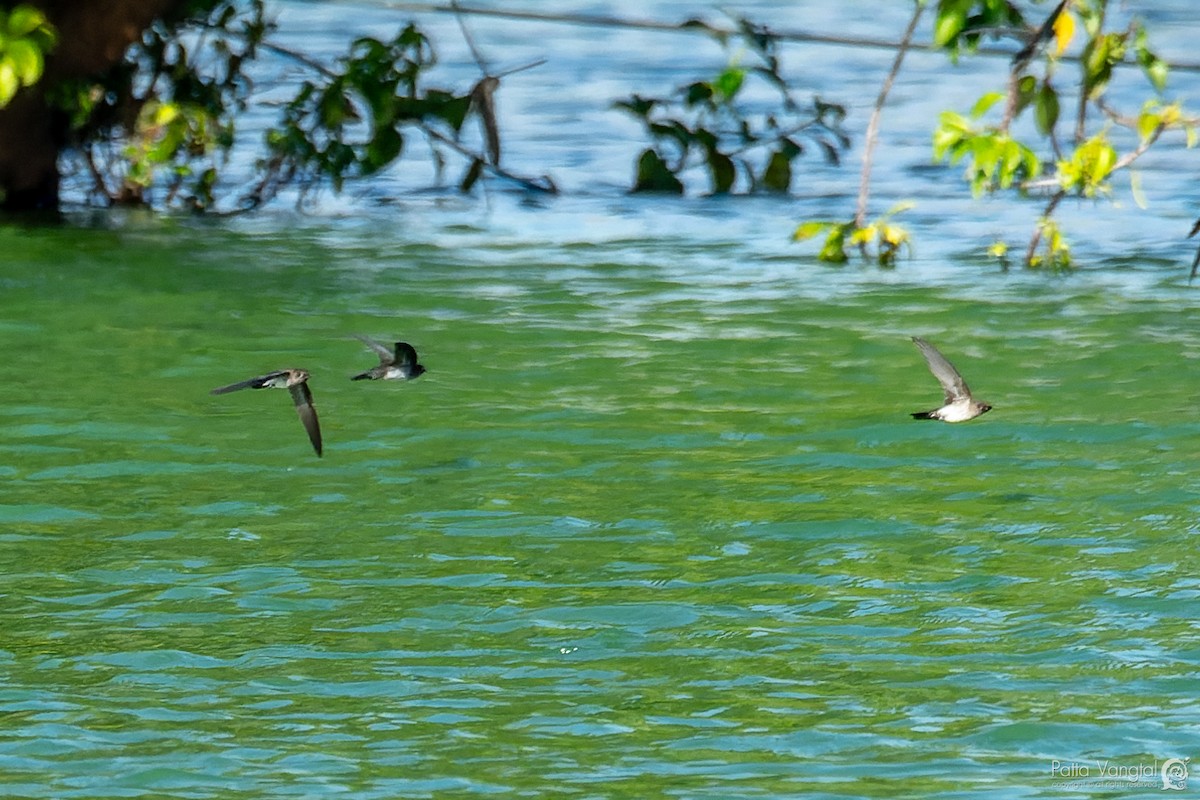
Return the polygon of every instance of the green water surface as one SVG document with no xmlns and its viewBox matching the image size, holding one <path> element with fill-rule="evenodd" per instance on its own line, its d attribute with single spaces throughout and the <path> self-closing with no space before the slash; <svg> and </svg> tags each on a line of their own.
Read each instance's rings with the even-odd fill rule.
<svg viewBox="0 0 1200 800">
<path fill-rule="evenodd" d="M 953 265 L 966 279 L 924 280 L 919 262 L 892 273 L 754 256 L 737 245 L 654 239 L 530 248 L 459 230 L 435 245 L 371 226 L 335 234 L 316 221 L 255 230 L 162 222 L 108 229 L 0 229 L 0 349 L 5 359 L 0 421 L 0 545 L 4 566 L 0 652 L 0 794 L 13 797 L 364 798 L 532 797 L 655 798 L 1130 796 L 1150 789 L 1064 786 L 1052 763 L 1145 765 L 1198 754 L 1196 453 L 1200 451 L 1195 294 L 1182 281 L 1124 284 L 1088 276 L 1006 275 L 975 263 Z M 934 340 L 995 411 L 957 427 L 909 419 L 942 397 L 908 336 Z M 306 367 L 326 438 L 324 459 L 314 455 L 283 391 L 208 395 L 210 388 L 283 367 Z M 376 361 L 353 334 L 413 342 L 430 373 L 413 383 L 348 381 Z"/>
</svg>

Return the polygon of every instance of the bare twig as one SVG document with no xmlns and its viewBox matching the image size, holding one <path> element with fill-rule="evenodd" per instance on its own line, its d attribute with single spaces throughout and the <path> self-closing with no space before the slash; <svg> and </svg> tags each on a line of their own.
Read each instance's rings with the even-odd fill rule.
<svg viewBox="0 0 1200 800">
<path fill-rule="evenodd" d="M 1086 114 L 1088 103 L 1092 100 L 1086 84 L 1087 69 L 1085 67 L 1081 82 L 1076 119 L 1076 124 L 1073 143 L 1077 146 L 1084 141 L 1086 120 Z M 1103 3 L 1098 6 L 1098 14 L 1099 18 L 1096 23 L 1096 30 L 1103 30 L 1105 21 L 1106 8 Z"/>
<path fill-rule="evenodd" d="M 912 17 L 905 31 L 897 51 L 891 68 L 883 84 L 867 127 L 863 158 L 863 164 L 856 213 L 854 219 L 856 227 L 861 228 L 865 225 L 870 184 L 870 175 L 874 150 L 877 143 L 879 122 L 885 102 L 904 59 L 917 25 L 925 9 L 926 3 L 922 0 L 918 0 Z"/>
<path fill-rule="evenodd" d="M 1018 86 L 1023 73 L 1036 54 L 1040 45 L 1052 36 L 1054 24 L 1065 9 L 1068 0 L 1062 0 L 1039 27 L 1028 34 L 1028 44 L 1014 56 L 1009 75 L 1006 102 L 1003 117 L 999 127 L 1001 131 L 1007 133 L 1015 116 L 1019 93 Z M 1051 142 L 1057 157 L 1059 151 L 1057 140 L 1051 131 Z"/>
<path fill-rule="evenodd" d="M 289 58 L 319 73 L 327 78 L 337 77 L 337 73 L 330 69 L 320 62 L 296 50 L 264 41 L 259 44 L 261 48 Z"/>
<path fill-rule="evenodd" d="M 451 8 L 456 12 L 455 16 L 464 39 L 477 65 L 482 73 L 486 76 L 490 75 L 490 71 L 480 52 L 476 46 L 473 38 L 466 24 L 459 5 L 456 0 L 451 0 Z"/>
<path fill-rule="evenodd" d="M 487 151 L 492 165 L 498 165 L 501 157 L 501 147 L 498 124 L 496 114 L 494 95 L 500 84 L 500 79 L 494 76 L 487 75 L 477 82 L 470 93 L 471 103 L 479 114 L 484 131 L 487 147 Z"/>
<path fill-rule="evenodd" d="M 1030 33 L 1027 43 L 1013 58 L 1012 73 L 1022 72 L 1032 60 L 1041 44 L 1053 36 L 1055 23 L 1067 5 L 1067 0 L 1061 0 L 1042 24 Z"/>
<path fill-rule="evenodd" d="M 1195 279 L 1198 270 L 1200 270 L 1200 248 L 1198 248 L 1196 255 L 1193 261 L 1191 272 L 1189 278 L 1189 284 Z M 1198 219 L 1188 235 L 1188 239 L 1194 237 L 1200 230 L 1200 219 Z"/>
<path fill-rule="evenodd" d="M 530 69 L 543 65 L 548 62 L 546 58 L 540 58 L 526 64 L 512 68 L 496 74 L 494 77 L 499 78 L 503 78 Z"/>
<path fill-rule="evenodd" d="M 1167 128 L 1166 123 L 1160 123 L 1149 135 L 1139 142 L 1138 146 L 1121 157 L 1116 161 L 1108 174 L 1110 175 L 1128 167 L 1145 153 L 1158 139 Z M 1051 176 L 1039 180 L 1023 182 L 1019 187 L 1024 191 L 1060 186 L 1058 178 Z"/>
<path fill-rule="evenodd" d="M 111 205 L 114 199 L 112 194 L 108 188 L 104 176 L 95 161 L 95 156 L 92 147 L 88 146 L 81 147 L 85 164 L 94 182 L 94 191 L 105 198 L 107 202 Z"/>
<path fill-rule="evenodd" d="M 430 2 L 408 2 L 404 0 L 382 0 L 376 4 L 384 8 L 417 13 L 453 13 L 509 19 L 595 27 L 608 27 L 723 36 L 736 36 L 739 31 L 690 20 L 684 24 L 642 19 L 628 19 L 610 15 L 558 13 L 475 7 L 458 4 L 454 6 Z M 879 38 L 830 35 L 797 30 L 783 31 L 773 30 L 773 35 L 782 41 L 879 49 L 893 52 L 901 45 L 894 40 Z M 1011 47 L 981 45 L 973 52 L 978 55 L 1012 59 L 1015 53 Z M 1200 73 L 1200 62 L 1173 62 L 1168 65 L 1173 72 Z M 928 42 L 911 45 L 912 49 L 936 52 L 942 48 Z M 1064 55 L 1060 60 L 1066 62 L 1078 62 L 1078 56 Z"/>
<path fill-rule="evenodd" d="M 465 41 L 483 77 L 475 84 L 470 93 L 471 105 L 479 115 L 484 132 L 490 163 L 494 166 L 499 164 L 501 156 L 500 132 L 496 114 L 495 95 L 500 86 L 500 76 L 492 74 L 474 40 L 462 14 L 456 13 L 456 18 Z M 480 172 L 475 161 L 463 182 L 464 191 L 472 185 Z M 457 0 L 451 0 L 451 7 L 457 11 L 459 8 Z"/>
<path fill-rule="evenodd" d="M 1114 165 L 1111 172 L 1115 172 L 1119 170 L 1127 167 L 1131 164 L 1147 151 L 1161 135 L 1166 128 L 1165 123 L 1160 123 L 1151 133 L 1151 134 L 1143 139 L 1136 148 L 1119 159 Z"/>
<path fill-rule="evenodd" d="M 1025 266 L 1030 266 L 1041 239 L 1043 226 L 1040 223 L 1035 229 L 1027 249 L 1024 260 Z M 1052 196 L 1045 209 L 1042 216 L 1042 220 L 1048 220 L 1053 213 L 1057 206 L 1067 194 L 1065 190 L 1060 189 Z"/>
<path fill-rule="evenodd" d="M 537 179 L 524 177 L 501 168 L 495 163 L 489 163 L 488 170 L 498 176 L 512 181 L 532 191 L 556 194 L 557 188 L 553 181 L 547 176 Z M 259 45 L 270 51 L 291 59 L 311 69 L 328 78 L 336 77 L 337 73 L 305 54 L 283 46 L 264 42 Z M 447 145 L 469 159 L 487 162 L 481 154 L 472 151 L 453 139 L 423 123 L 418 123 L 421 130 L 431 139 Z M 246 196 L 252 205 L 260 205 L 268 192 L 265 180 Z M 502 73 L 505 75 L 535 67 L 545 63 L 544 58 Z M 495 152 L 497 162 L 499 144 L 497 140 Z M 474 45 L 470 44 L 471 49 L 474 53 Z"/>
<path fill-rule="evenodd" d="M 550 176 L 543 176 L 539 179 L 534 179 L 521 176 L 500 167 L 499 165 L 488 163 L 482 155 L 474 152 L 453 139 L 426 125 L 420 124 L 422 131 L 431 138 L 452 148 L 467 158 L 484 162 L 488 171 L 498 176 L 514 182 L 529 190 L 551 194 L 557 194 L 557 188 Z"/>
</svg>

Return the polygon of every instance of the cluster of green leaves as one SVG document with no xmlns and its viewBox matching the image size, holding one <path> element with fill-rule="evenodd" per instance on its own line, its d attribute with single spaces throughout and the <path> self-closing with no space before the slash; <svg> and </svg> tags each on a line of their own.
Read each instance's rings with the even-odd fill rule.
<svg viewBox="0 0 1200 800">
<path fill-rule="evenodd" d="M 72 141 L 92 178 L 92 193 L 110 202 L 134 205 L 149 203 L 151 190 L 162 186 L 165 205 L 177 203 L 196 210 L 210 208 L 217 201 L 214 192 L 220 169 L 235 140 L 237 116 L 246 109 L 252 84 L 243 69 L 253 60 L 271 26 L 266 19 L 262 0 L 222 0 L 205 4 L 194 4 L 187 14 L 155 23 L 129 53 L 125 61 L 106 74 L 88 80 L 65 82 L 53 88 L 52 100 L 70 116 Z M 180 33 L 187 28 L 202 32 L 193 40 L 186 40 Z"/>
<path fill-rule="evenodd" d="M 1041 162 L 1034 151 L 998 126 L 987 126 L 980 123 L 981 118 L 1003 95 L 991 92 L 978 101 L 968 118 L 950 111 L 942 113 L 933 138 L 934 159 L 939 161 L 948 158 L 951 164 L 967 159 L 967 176 L 973 195 L 978 197 L 985 191 L 1010 188 L 1015 182 L 1019 184 L 1037 177 L 1041 171 Z"/>
<path fill-rule="evenodd" d="M 245 69 L 265 49 L 307 67 L 314 77 L 301 83 L 293 98 L 284 104 L 278 123 L 266 132 L 266 154 L 258 163 L 259 174 L 242 193 L 240 206 L 250 209 L 272 198 L 285 186 L 296 185 L 302 198 L 313 188 L 327 182 L 338 191 L 349 178 L 373 175 L 398 160 L 404 148 L 407 126 L 419 128 L 428 138 L 463 151 L 457 137 L 467 117 L 478 107 L 489 112 L 488 140 L 493 162 L 498 159 L 498 137 L 491 98 L 499 79 L 487 78 L 468 94 L 424 87 L 424 78 L 436 59 L 431 43 L 414 25 L 408 25 L 389 41 L 361 37 L 352 43 L 347 54 L 331 68 L 267 40 L 274 28 L 265 15 L 263 0 L 200 0 L 179 16 L 157 21 L 119 66 L 98 78 L 57 84 L 51 91 L 52 101 L 69 116 L 74 147 L 92 180 L 92 194 L 110 203 L 175 205 L 194 210 L 210 209 L 230 190 L 217 191 L 229 153 L 238 141 L 236 121 L 250 103 L 252 84 Z M 465 191 L 481 175 L 486 159 L 467 151 L 471 164 L 462 185 Z M 440 170 L 445 161 L 436 147 L 433 154 Z"/>
<path fill-rule="evenodd" d="M 1041 244 L 1040 248 L 1035 247 L 1027 257 L 1027 266 L 1031 268 L 1045 268 L 1056 271 L 1070 269 L 1073 265 L 1070 246 L 1063 235 L 1059 224 L 1049 217 L 1043 217 L 1038 224 L 1038 237 Z"/>
<path fill-rule="evenodd" d="M 971 53 L 976 52 L 982 35 L 1006 28 L 1021 27 L 1024 23 L 1023 17 L 1015 6 L 1007 0 L 939 0 L 934 24 L 933 39 L 935 46 L 945 49 L 955 58 L 964 49 Z"/>
<path fill-rule="evenodd" d="M 57 34 L 41 10 L 26 4 L 21 4 L 6 13 L 0 10 L 0 108 L 6 107 L 21 87 L 34 85 L 43 75 L 45 57 L 57 44 Z"/>
<path fill-rule="evenodd" d="M 782 72 L 778 54 L 778 38 L 765 28 L 745 19 L 738 19 L 735 37 L 692 20 L 684 26 L 701 28 L 719 41 L 729 55 L 734 44 L 753 55 L 756 63 L 751 67 L 742 66 L 737 58 L 730 56 L 725 67 L 714 77 L 680 86 L 670 97 L 654 98 L 637 95 L 614 104 L 640 121 L 653 143 L 639 155 L 633 191 L 684 193 L 684 172 L 703 165 L 708 174 L 712 194 L 731 193 L 740 177 L 750 191 L 788 192 L 793 180 L 793 163 L 805 150 L 805 142 L 816 144 L 830 161 L 836 163 L 850 142 L 842 127 L 846 112 L 842 106 L 815 99 L 804 107 L 796 101 Z M 777 99 L 767 110 L 755 113 L 744 100 L 748 80 L 760 81 L 773 90 Z"/>
<path fill-rule="evenodd" d="M 422 80 L 437 58 L 427 37 L 410 23 L 388 43 L 372 38 L 356 39 L 336 70 L 324 70 L 319 79 L 305 81 L 293 99 L 286 105 L 281 125 L 267 132 L 268 158 L 263 162 L 264 178 L 250 198 L 255 203 L 269 197 L 283 184 L 297 183 L 303 192 L 326 179 L 339 191 L 347 177 L 372 175 L 398 159 L 404 147 L 406 126 L 417 126 L 431 133 L 443 128 L 450 140 L 456 139 L 472 106 L 472 96 L 422 86 Z"/>
<path fill-rule="evenodd" d="M 802 222 L 793 233 L 793 240 L 799 242 L 824 234 L 826 238 L 818 255 L 819 260 L 831 263 L 845 263 L 848 259 L 850 246 L 858 249 L 865 255 L 873 250 L 878 265 L 886 267 L 894 266 L 903 247 L 911 248 L 910 234 L 906 229 L 893 223 L 892 217 L 913 207 L 913 203 L 905 202 L 897 205 L 879 217 L 860 225 L 854 220 L 846 221 L 814 220 Z"/>
<path fill-rule="evenodd" d="M 972 51 L 984 33 L 1015 38 L 1022 47 L 1014 58 L 1007 92 L 983 95 L 967 117 L 949 111 L 942 115 L 933 136 L 934 159 L 966 162 L 966 176 L 974 194 L 1006 189 L 1025 192 L 1041 189 L 1050 193 L 1048 207 L 1032 238 L 1024 262 L 1029 266 L 1070 266 L 1070 249 L 1058 225 L 1048 218 L 1063 197 L 1091 198 L 1111 193 L 1113 174 L 1129 166 L 1167 130 L 1183 130 L 1191 147 L 1195 139 L 1195 121 L 1187 116 L 1180 104 L 1161 101 L 1168 74 L 1167 64 L 1151 50 L 1145 26 L 1136 21 L 1123 30 L 1106 29 L 1107 0 L 1062 0 L 1039 27 L 1027 25 L 1025 15 L 1009 0 L 939 0 L 934 30 L 935 42 L 956 57 L 964 49 Z M 1116 69 L 1125 64 L 1138 66 L 1154 92 L 1137 115 L 1122 115 L 1108 106 L 1104 97 Z M 1061 90 L 1064 55 L 1082 32 L 1076 83 Z M 1011 132 L 1014 122 L 1030 109 L 1042 146 L 1019 139 Z M 1070 132 L 1061 133 L 1063 93 L 1078 97 Z M 1134 132 L 1133 145 L 1122 154 L 1112 134 L 1118 126 Z M 983 118 L 1003 99 L 1002 113 L 989 124 Z M 1100 124 L 1089 126 L 1089 114 L 1100 116 Z M 1049 164 L 1054 168 L 1047 177 L 1041 177 Z"/>
</svg>

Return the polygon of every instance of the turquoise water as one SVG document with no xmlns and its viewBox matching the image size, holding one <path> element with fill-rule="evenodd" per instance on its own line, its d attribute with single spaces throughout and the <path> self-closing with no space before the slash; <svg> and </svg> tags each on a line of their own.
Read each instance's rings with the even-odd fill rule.
<svg viewBox="0 0 1200 800">
<path fill-rule="evenodd" d="M 1195 295 L 1170 271 L 1118 291 L 1087 275 L 1036 279 L 977 270 L 974 288 L 882 272 L 758 258 L 742 244 L 659 239 L 605 246 L 493 247 L 489 231 L 444 230 L 453 247 L 417 244 L 352 225 L 217 229 L 149 221 L 114 230 L 8 230 L 4 274 L 3 547 L 6 557 L 0 771 L 5 795 L 28 797 L 443 797 L 475 795 L 613 797 L 1072 796 L 1051 771 L 1052 762 L 1146 764 L 1189 755 L 1195 740 L 1196 489 L 1189 477 L 1200 436 L 1187 369 L 1199 353 L 1188 326 Z M 966 426 L 916 422 L 907 415 L 941 398 L 908 335 L 935 340 L 996 410 Z M 308 368 L 327 447 L 317 460 L 283 392 L 208 395 L 212 387 L 288 365 Z M 348 381 L 375 359 L 351 334 L 413 341 L 430 373 L 413 383 Z"/>
<path fill-rule="evenodd" d="M 71 212 L 61 227 L 0 227 L 0 350 L 5 356 L 0 422 L 0 613 L 0 796 L 36 798 L 182 797 L 989 798 L 1159 795 L 1162 764 L 1197 754 L 1197 533 L 1196 288 L 1187 282 L 1194 189 L 1179 142 L 1145 159 L 1142 184 L 1150 205 L 1064 204 L 1061 215 L 1082 269 L 1060 275 L 1004 270 L 981 254 L 996 235 L 1020 243 L 1039 207 L 1005 197 L 974 203 L 951 169 L 929 167 L 929 127 L 942 107 L 968 107 L 1005 65 L 912 55 L 884 121 L 873 209 L 913 197 L 914 252 L 894 269 L 823 265 L 787 238 L 799 219 L 848 217 L 857 183 L 855 150 L 840 170 L 810 159 L 794 198 L 631 198 L 624 194 L 641 141 L 609 102 L 631 91 L 656 91 L 719 67 L 720 49 L 651 34 L 488 21 L 475 34 L 501 66 L 547 55 L 549 66 L 512 77 L 499 96 L 510 168 L 554 175 L 563 197 L 529 198 L 496 185 L 470 199 L 432 190 L 418 165 L 295 214 L 281 207 L 247 218 L 194 220 Z M 784 62 L 862 125 L 891 54 L 790 47 Z M 283 3 L 286 42 L 340 49 L 348 35 L 392 30 L 395 12 L 346 4 Z M 933 340 L 995 411 L 964 426 L 912 421 L 942 398 L 910 336 Z M 209 389 L 287 366 L 309 369 L 326 455 L 315 457 L 284 391 L 209 395 Z M 778 11 L 780 27 L 889 34 L 908 11 L 850 3 L 821 15 L 804 3 Z M 430 372 L 413 383 L 349 381 L 376 360 L 354 335 L 413 342 Z M 428 17 L 450 78 L 469 86 L 475 71 L 451 17 Z M 1185 6 L 1158 4 L 1165 41 L 1190 45 Z M 690 9 L 672 1 L 646 15 L 681 20 Z M 1146 767 L 1139 785 L 1111 776 Z"/>
</svg>

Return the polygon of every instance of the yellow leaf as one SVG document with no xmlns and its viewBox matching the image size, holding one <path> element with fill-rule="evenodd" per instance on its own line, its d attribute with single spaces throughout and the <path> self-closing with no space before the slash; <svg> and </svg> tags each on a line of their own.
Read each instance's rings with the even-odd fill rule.
<svg viewBox="0 0 1200 800">
<path fill-rule="evenodd" d="M 12 99 L 20 85 L 19 79 L 11 59 L 4 57 L 0 61 L 0 107 L 6 106 Z"/>
<path fill-rule="evenodd" d="M 170 124 L 178 117 L 180 110 L 175 103 L 160 103 L 154 110 L 154 125 L 158 126 Z"/>
<path fill-rule="evenodd" d="M 804 222 L 798 226 L 793 234 L 793 241 L 802 241 L 812 237 L 818 234 L 830 226 L 832 223 L 816 221 Z"/>
<path fill-rule="evenodd" d="M 992 243 L 992 244 L 988 249 L 988 255 L 994 258 L 1002 259 L 1007 255 L 1008 249 L 1007 243 L 998 240 Z"/>
<path fill-rule="evenodd" d="M 1076 27 L 1074 16 L 1069 12 L 1065 10 L 1054 21 L 1053 28 L 1056 44 L 1056 57 L 1061 57 L 1063 53 L 1073 38 Z"/>
<path fill-rule="evenodd" d="M 1160 115 L 1155 113 L 1147 112 L 1140 115 L 1137 122 L 1138 133 L 1142 142 L 1147 141 L 1154 133 L 1160 124 L 1164 124 L 1164 121 Z"/>
<path fill-rule="evenodd" d="M 865 244 L 873 242 L 877 235 L 877 227 L 873 224 L 854 230 L 849 240 L 851 244 Z"/>
<path fill-rule="evenodd" d="M 903 228 L 898 226 L 888 225 L 882 226 L 881 236 L 882 240 L 893 247 L 897 247 L 908 240 L 908 232 Z"/>
</svg>

